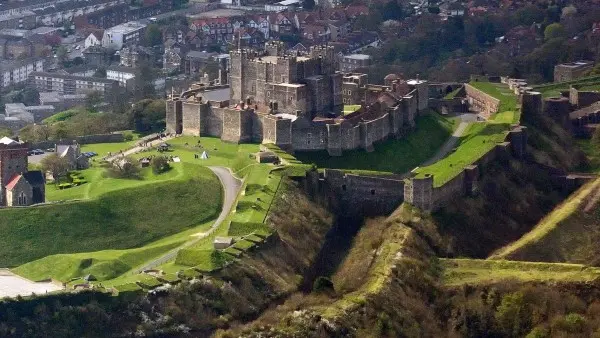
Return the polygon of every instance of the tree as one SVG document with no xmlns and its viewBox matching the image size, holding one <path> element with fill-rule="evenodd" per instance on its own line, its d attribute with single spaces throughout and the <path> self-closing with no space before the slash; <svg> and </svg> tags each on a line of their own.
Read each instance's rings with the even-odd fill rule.
<svg viewBox="0 0 600 338">
<path fill-rule="evenodd" d="M 134 84 L 134 98 L 138 100 L 152 98 L 156 96 L 154 85 L 155 71 L 148 62 L 140 62 L 137 68 L 135 73 Z"/>
<path fill-rule="evenodd" d="M 530 310 L 522 292 L 515 292 L 504 295 L 499 306 L 496 310 L 495 317 L 505 336 L 516 337 L 522 336 L 531 330 L 530 326 L 531 324 L 531 318 Z"/>
<path fill-rule="evenodd" d="M 106 69 L 102 67 L 101 67 L 97 69 L 93 76 L 96 77 L 102 78 L 106 78 Z"/>
<path fill-rule="evenodd" d="M 171 169 L 168 159 L 166 156 L 157 156 L 153 158 L 151 162 L 152 170 L 154 174 L 158 174 L 163 173 Z"/>
<path fill-rule="evenodd" d="M 66 174 L 70 168 L 68 160 L 65 158 L 60 156 L 56 153 L 52 153 L 41 160 L 41 167 L 44 172 L 49 172 L 52 176 L 55 182 L 55 183 L 59 183 L 60 178 Z"/>
<path fill-rule="evenodd" d="M 140 179 L 140 171 L 141 169 L 136 160 L 130 157 L 118 157 L 109 163 L 106 173 L 109 177 L 118 178 L 136 179 Z"/>
<path fill-rule="evenodd" d="M 316 5 L 315 0 L 303 0 L 302 2 L 302 6 L 304 10 L 306 10 L 310 11 L 314 9 Z"/>
<path fill-rule="evenodd" d="M 561 24 L 557 23 L 552 23 L 545 28 L 544 33 L 544 37 L 546 41 L 557 38 L 563 38 L 566 36 L 566 32 L 564 28 Z"/>
<path fill-rule="evenodd" d="M 393 0 L 388 2 L 379 10 L 383 12 L 382 13 L 384 21 L 387 20 L 400 20 L 404 19 L 405 15 L 404 11 L 401 5 L 400 6 L 396 0 Z"/>
<path fill-rule="evenodd" d="M 103 98 L 102 94 L 98 91 L 92 91 L 86 95 L 85 101 L 85 105 L 86 109 L 92 112 L 96 112 L 97 110 L 97 106 L 103 102 Z"/>
<path fill-rule="evenodd" d="M 146 28 L 144 36 L 144 44 L 149 47 L 162 44 L 162 33 L 159 26 L 156 24 L 149 24 Z"/>
<path fill-rule="evenodd" d="M 136 102 L 131 109 L 129 113 L 134 123 L 134 129 L 138 131 L 148 131 L 154 129 L 159 129 L 163 127 L 166 113 L 165 102 L 164 100 L 157 100 L 147 99 Z"/>
<path fill-rule="evenodd" d="M 44 38 L 44 42 L 48 45 L 52 47 L 56 47 L 60 45 L 62 43 L 62 39 L 59 35 L 55 34 L 50 34 L 52 35 L 45 35 Z"/>
<path fill-rule="evenodd" d="M 50 136 L 50 131 L 48 126 L 46 125 L 31 124 L 26 126 L 19 131 L 19 136 L 22 140 L 30 142 L 39 142 L 48 140 Z"/>
<path fill-rule="evenodd" d="M 66 47 L 61 45 L 57 48 L 56 53 L 58 61 L 62 62 L 66 61 L 68 56 L 68 52 Z"/>
</svg>

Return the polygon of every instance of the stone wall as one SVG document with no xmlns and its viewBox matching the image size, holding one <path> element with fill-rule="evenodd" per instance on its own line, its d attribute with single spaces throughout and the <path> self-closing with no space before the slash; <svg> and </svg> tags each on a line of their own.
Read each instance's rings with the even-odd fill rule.
<svg viewBox="0 0 600 338">
<path fill-rule="evenodd" d="M 578 90 L 576 86 L 571 86 L 569 92 L 569 100 L 571 104 L 577 108 L 580 108 L 588 106 L 596 102 L 600 101 L 600 92 L 594 91 L 582 91 Z"/>
<path fill-rule="evenodd" d="M 475 108 L 475 110 L 480 112 L 483 117 L 489 118 L 494 114 L 498 112 L 500 101 L 488 94 L 468 84 L 465 84 L 465 89 L 468 101 L 471 107 Z"/>
<path fill-rule="evenodd" d="M 53 148 L 57 144 L 71 144 L 75 142 L 82 144 L 107 143 L 117 143 L 124 142 L 124 135 L 120 133 L 109 133 L 111 134 L 106 134 L 90 135 L 80 136 L 70 139 L 50 140 L 41 142 L 33 143 L 28 143 L 28 147 L 31 151 L 31 149 L 42 149 Z"/>
<path fill-rule="evenodd" d="M 325 169 L 324 173 L 320 178 L 316 171 L 308 172 L 305 181 L 305 188 L 310 196 L 316 197 L 319 195 L 326 198 L 324 202 L 335 212 L 342 213 L 347 216 L 370 216 L 389 215 L 403 201 L 404 187 L 404 181 L 394 176 L 365 176 L 350 174 L 346 174 L 341 170 Z"/>
<path fill-rule="evenodd" d="M 447 182 L 438 187 L 434 187 L 434 175 L 428 175 L 422 178 L 415 177 L 407 179 L 404 188 L 405 201 L 425 211 L 434 211 L 442 207 L 457 196 L 471 195 L 477 192 L 478 188 L 479 177 L 485 173 L 486 168 L 494 162 L 502 161 L 506 160 L 509 156 L 519 159 L 523 158 L 526 148 L 527 138 L 526 127 L 522 126 L 515 126 L 505 138 L 511 142 L 506 141 L 498 144 L 472 164 L 466 167 L 457 175 Z"/>
</svg>

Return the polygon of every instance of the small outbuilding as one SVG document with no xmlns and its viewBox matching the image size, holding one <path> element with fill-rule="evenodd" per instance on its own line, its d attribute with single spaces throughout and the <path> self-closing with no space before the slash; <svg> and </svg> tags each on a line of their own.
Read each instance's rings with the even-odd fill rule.
<svg viewBox="0 0 600 338">
<path fill-rule="evenodd" d="M 141 165 L 141 167 L 146 167 L 150 166 L 151 161 L 150 159 L 146 157 L 147 158 L 142 158 L 139 160 Z"/>
<path fill-rule="evenodd" d="M 233 238 L 229 237 L 216 237 L 213 243 L 214 247 L 214 249 L 219 249 L 217 250 L 224 249 L 225 249 L 233 244 Z"/>
<path fill-rule="evenodd" d="M 160 153 L 161 152 L 169 150 L 170 146 L 168 143 L 162 142 L 164 143 L 160 143 L 157 147 L 157 149 Z"/>
</svg>

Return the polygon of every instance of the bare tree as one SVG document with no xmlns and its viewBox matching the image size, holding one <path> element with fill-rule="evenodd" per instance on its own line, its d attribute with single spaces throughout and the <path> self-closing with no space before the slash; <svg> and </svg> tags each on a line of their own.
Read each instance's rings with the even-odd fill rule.
<svg viewBox="0 0 600 338">
<path fill-rule="evenodd" d="M 66 158 L 62 157 L 55 153 L 52 153 L 45 157 L 41 161 L 41 167 L 44 172 L 49 172 L 52 176 L 55 183 L 59 183 L 60 178 L 66 174 L 70 168 L 70 164 Z"/>
</svg>

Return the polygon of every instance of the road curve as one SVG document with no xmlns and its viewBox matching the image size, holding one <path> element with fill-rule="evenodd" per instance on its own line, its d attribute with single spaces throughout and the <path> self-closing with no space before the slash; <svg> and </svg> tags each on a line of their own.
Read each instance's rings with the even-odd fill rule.
<svg viewBox="0 0 600 338">
<path fill-rule="evenodd" d="M 216 229 L 225 219 L 234 205 L 242 185 L 242 180 L 234 177 L 229 168 L 223 167 L 211 167 L 207 167 L 218 177 L 223 189 L 224 194 L 223 198 L 222 211 L 209 230 L 205 232 L 200 236 L 196 236 L 193 240 L 189 241 L 178 247 L 168 252 L 162 256 L 153 260 L 134 270 L 134 273 L 140 273 L 146 270 L 154 268 L 167 262 L 175 258 L 179 250 L 193 245 L 202 239 L 213 233 Z"/>
</svg>

